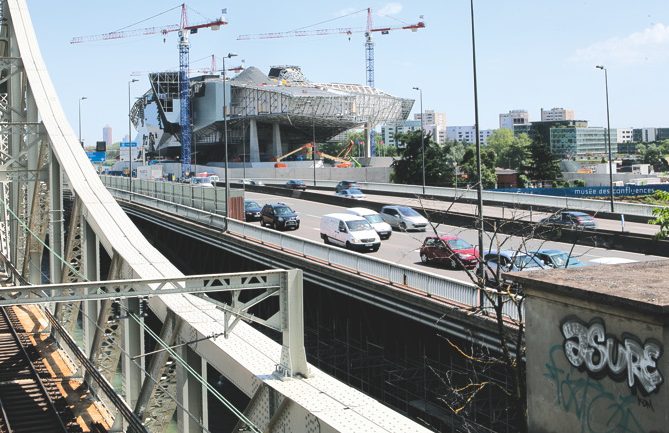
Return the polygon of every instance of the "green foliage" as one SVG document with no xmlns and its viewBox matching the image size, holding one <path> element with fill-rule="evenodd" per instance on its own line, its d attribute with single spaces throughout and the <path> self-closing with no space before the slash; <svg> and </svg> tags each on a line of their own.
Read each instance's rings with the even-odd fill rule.
<svg viewBox="0 0 669 433">
<path fill-rule="evenodd" d="M 657 143 L 639 144 L 637 147 L 637 153 L 640 155 L 642 163 L 651 164 L 656 172 L 660 172 L 669 170 L 669 165 L 664 156 L 669 150 L 669 145 L 666 140 L 656 144 Z"/>
<path fill-rule="evenodd" d="M 378 144 L 376 147 L 376 156 L 382 156 L 395 157 L 399 155 L 399 149 L 394 145 L 386 145 Z"/>
<path fill-rule="evenodd" d="M 496 182 L 497 180 L 495 172 L 496 162 L 496 154 L 494 150 L 488 148 L 481 151 L 481 175 L 483 188 L 492 188 L 496 186 Z M 476 148 L 473 144 L 466 148 L 461 164 L 461 172 L 467 175 L 468 183 L 472 187 L 478 183 Z"/>
<path fill-rule="evenodd" d="M 659 230 L 655 236 L 659 239 L 665 239 L 669 238 L 669 192 L 661 191 L 655 191 L 653 198 L 660 206 L 653 209 L 652 213 L 655 218 L 649 221 L 650 224 L 655 224 L 659 226 Z"/>
<path fill-rule="evenodd" d="M 581 179 L 576 179 L 572 181 L 573 186 L 576 187 L 585 187 L 585 181 Z"/>
<path fill-rule="evenodd" d="M 427 185 L 438 186 L 450 186 L 454 184 L 455 178 L 455 164 L 460 161 L 464 152 L 464 147 L 461 143 L 449 142 L 440 145 L 432 140 L 431 134 L 426 134 L 424 138 L 425 153 L 424 157 L 425 165 L 425 181 Z M 421 131 L 413 131 L 405 134 L 398 134 L 395 138 L 397 142 L 403 142 L 406 146 L 399 150 L 399 158 L 393 164 L 394 170 L 392 181 L 398 183 L 422 185 L 422 177 L 423 157 L 421 145 Z"/>
</svg>

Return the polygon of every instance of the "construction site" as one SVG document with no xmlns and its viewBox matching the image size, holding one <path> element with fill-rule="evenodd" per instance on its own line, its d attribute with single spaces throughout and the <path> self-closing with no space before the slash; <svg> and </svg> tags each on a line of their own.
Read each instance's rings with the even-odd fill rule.
<svg viewBox="0 0 669 433">
<path fill-rule="evenodd" d="M 272 68 L 267 76 L 255 67 L 249 67 L 230 79 L 217 75 L 203 75 L 190 78 L 192 117 L 192 162 L 202 165 L 224 161 L 227 140 L 228 162 L 234 167 L 245 161 L 248 167 L 268 167 L 315 159 L 346 167 L 357 164 L 347 155 L 327 155 L 316 150 L 315 156 L 311 154 L 311 143 L 323 143 L 349 129 L 371 127 L 381 123 L 406 119 L 415 101 L 390 95 L 382 91 L 365 85 L 309 82 L 298 66 L 280 66 Z M 140 144 L 146 151 L 148 157 L 175 161 L 180 158 L 182 150 L 180 120 L 179 74 L 175 72 L 149 74 L 151 88 L 134 103 L 130 119 L 139 133 Z M 370 146 L 366 146 L 365 156 L 370 156 Z"/>
</svg>

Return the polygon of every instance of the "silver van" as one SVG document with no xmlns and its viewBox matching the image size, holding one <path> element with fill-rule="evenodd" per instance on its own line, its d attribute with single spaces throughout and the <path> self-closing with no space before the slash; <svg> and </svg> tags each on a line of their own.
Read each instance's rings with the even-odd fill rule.
<svg viewBox="0 0 669 433">
<path fill-rule="evenodd" d="M 381 240 L 389 239 L 392 233 L 392 227 L 387 223 L 383 219 L 379 213 L 374 211 L 370 209 L 359 207 L 352 208 L 347 208 L 345 211 L 350 214 L 359 216 L 365 218 L 376 231 L 379 236 Z"/>
</svg>

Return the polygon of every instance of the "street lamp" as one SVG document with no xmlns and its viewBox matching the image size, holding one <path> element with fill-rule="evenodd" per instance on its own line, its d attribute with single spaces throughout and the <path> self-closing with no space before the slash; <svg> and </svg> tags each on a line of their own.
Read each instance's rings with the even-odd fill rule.
<svg viewBox="0 0 669 433">
<path fill-rule="evenodd" d="M 610 124 L 609 109 L 608 84 L 607 69 L 602 65 L 597 65 L 596 68 L 604 71 L 605 77 L 605 87 L 606 101 L 607 123 L 607 137 L 608 149 L 610 190 L 610 203 L 611 213 L 615 212 L 614 211 L 614 199 L 613 182 L 612 161 L 611 138 L 610 134 L 611 134 Z"/>
<path fill-rule="evenodd" d="M 479 272 L 481 280 L 485 285 L 485 273 L 483 257 L 483 232 L 484 228 L 483 215 L 482 184 L 481 152 L 478 101 L 477 82 L 476 54 L 475 47 L 475 32 L 474 9 L 473 0 L 470 0 L 471 29 L 472 49 L 473 81 L 474 98 L 476 146 L 478 186 L 477 187 L 477 201 L 478 237 L 478 245 L 480 258 L 479 263 Z M 483 297 L 479 301 L 483 304 Z"/>
<path fill-rule="evenodd" d="M 454 184 L 455 194 L 457 194 L 457 190 L 458 166 L 457 160 L 453 162 L 454 170 Z"/>
<path fill-rule="evenodd" d="M 128 145 L 129 167 L 129 192 L 132 193 L 132 154 L 131 125 L 131 98 L 130 87 L 132 83 L 139 81 L 138 79 L 133 79 L 128 82 Z"/>
<path fill-rule="evenodd" d="M 414 90 L 418 90 L 420 95 L 420 108 L 421 114 L 420 118 L 421 140 L 421 147 L 422 169 L 422 194 L 425 195 L 425 157 L 424 141 L 423 118 L 423 106 L 422 89 L 418 87 L 413 87 Z"/>
<path fill-rule="evenodd" d="M 237 56 L 237 53 L 229 53 L 222 58 L 223 72 L 223 80 L 224 84 L 223 91 L 224 124 L 224 146 L 225 158 L 224 162 L 225 182 L 225 207 L 226 227 L 227 229 L 227 222 L 229 202 L 229 196 L 230 190 L 228 172 L 228 137 L 227 126 L 228 110 L 226 98 L 226 87 L 227 89 L 225 59 Z"/>
<path fill-rule="evenodd" d="M 80 144 L 82 147 L 83 149 L 84 145 L 82 140 L 81 127 L 81 101 L 85 100 L 88 98 L 84 96 L 79 99 L 78 104 L 79 108 L 78 113 L 79 138 Z"/>
</svg>

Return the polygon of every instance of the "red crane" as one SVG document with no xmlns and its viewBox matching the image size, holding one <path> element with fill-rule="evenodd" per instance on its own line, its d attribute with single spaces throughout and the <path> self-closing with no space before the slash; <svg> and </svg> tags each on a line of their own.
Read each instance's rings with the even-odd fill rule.
<svg viewBox="0 0 669 433">
<path fill-rule="evenodd" d="M 414 32 L 425 27 L 424 21 L 397 27 L 383 27 L 373 28 L 371 8 L 367 8 L 367 24 L 366 28 L 338 28 L 307 30 L 297 30 L 293 31 L 242 35 L 238 36 L 237 40 L 266 39 L 284 38 L 289 37 L 318 36 L 337 34 L 344 34 L 349 36 L 355 33 L 364 33 L 366 38 L 365 46 L 366 56 L 366 82 L 368 86 L 374 87 L 374 43 L 372 40 L 372 33 L 388 34 L 392 30 L 410 30 Z M 365 10 L 363 9 L 354 13 L 358 13 Z"/>
<path fill-rule="evenodd" d="M 188 38 L 189 34 L 197 33 L 198 29 L 207 28 L 217 30 L 228 22 L 222 17 L 208 22 L 189 25 L 188 21 L 186 3 L 180 5 L 181 9 L 181 23 L 159 27 L 153 27 L 123 31 L 118 31 L 95 35 L 74 37 L 70 42 L 72 44 L 95 41 L 126 38 L 157 34 L 159 33 L 164 36 L 171 32 L 179 31 L 179 69 L 180 117 L 181 165 L 182 177 L 186 176 L 191 170 L 191 143 L 192 137 L 190 103 L 190 92 L 188 72 L 189 68 L 189 50 L 190 46 Z M 176 9 L 172 8 L 162 13 Z"/>
</svg>

